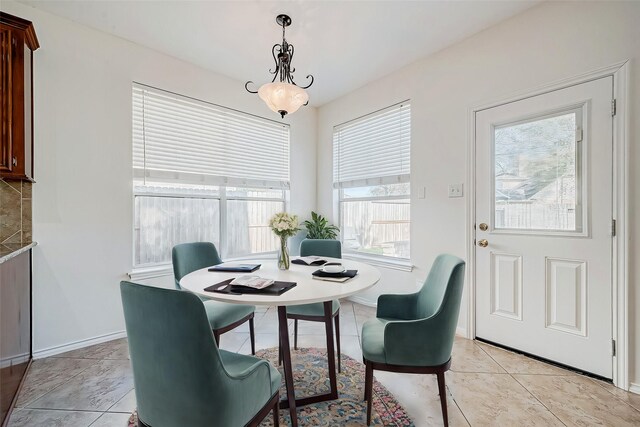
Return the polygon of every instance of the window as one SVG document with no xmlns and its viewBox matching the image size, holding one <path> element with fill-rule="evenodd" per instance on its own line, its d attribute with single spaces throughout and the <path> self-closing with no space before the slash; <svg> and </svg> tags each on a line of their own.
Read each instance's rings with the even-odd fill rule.
<svg viewBox="0 0 640 427">
<path fill-rule="evenodd" d="M 195 241 L 210 241 L 217 245 L 223 259 L 275 251 L 277 247 L 276 237 L 268 229 L 268 220 L 273 214 L 285 210 L 289 186 L 289 126 L 280 123 L 135 83 L 133 89 L 134 251 L 134 267 L 147 267 L 171 263 L 171 249 L 176 244 Z"/>
<path fill-rule="evenodd" d="M 405 102 L 334 127 L 333 137 L 334 189 L 339 193 L 339 203 L 341 236 L 344 252 L 406 259 L 410 259 L 410 104 Z"/>
<path fill-rule="evenodd" d="M 494 208 L 494 223 L 496 229 L 582 232 L 583 226 L 581 191 L 581 169 L 582 107 L 571 110 L 494 127 L 494 187 L 495 191 Z"/>
</svg>

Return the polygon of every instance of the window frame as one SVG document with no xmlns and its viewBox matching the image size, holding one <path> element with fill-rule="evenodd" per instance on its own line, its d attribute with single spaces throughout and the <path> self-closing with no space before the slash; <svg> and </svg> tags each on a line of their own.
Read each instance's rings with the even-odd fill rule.
<svg viewBox="0 0 640 427">
<path fill-rule="evenodd" d="M 341 205 L 346 202 L 359 202 L 393 200 L 409 200 L 409 206 L 411 203 L 411 196 L 410 191 L 405 195 L 368 196 L 366 197 L 344 197 L 344 188 L 336 189 L 338 196 L 338 206 L 340 233 L 340 241 L 342 245 L 342 250 L 344 258 L 351 258 L 357 260 L 364 260 L 372 264 L 407 271 L 411 271 L 412 267 L 411 260 L 411 240 L 409 237 L 409 258 L 385 255 L 381 255 L 352 250 L 344 246 L 344 211 Z M 411 219 L 409 219 L 409 226 L 411 229 Z M 353 188 L 366 188 L 364 187 L 350 187 Z"/>
<path fill-rule="evenodd" d="M 491 173 L 491 190 L 492 197 L 491 204 L 492 214 L 490 220 L 490 231 L 497 234 L 510 235 L 529 235 L 545 237 L 563 236 L 581 238 L 590 237 L 590 219 L 588 209 L 584 209 L 588 204 L 588 155 L 590 139 L 589 126 L 589 116 L 590 112 L 589 103 L 580 103 L 566 106 L 493 124 L 491 130 L 491 154 L 492 158 Z M 495 198 L 496 190 L 495 167 L 495 136 L 496 130 L 507 127 L 552 118 L 571 113 L 575 114 L 576 132 L 582 132 L 580 141 L 576 141 L 576 153 L 575 157 L 576 165 L 576 210 L 575 215 L 576 227 L 580 222 L 580 230 L 541 229 L 531 228 L 509 228 L 496 226 L 496 203 Z"/>
<path fill-rule="evenodd" d="M 137 264 L 136 261 L 137 256 L 136 251 L 136 229 L 135 225 L 136 213 L 135 201 L 136 197 L 163 197 L 197 199 L 209 199 L 218 200 L 219 204 L 219 221 L 220 239 L 217 246 L 221 259 L 225 260 L 248 259 L 256 259 L 271 255 L 276 255 L 277 249 L 272 251 L 242 254 L 231 258 L 226 258 L 227 244 L 225 237 L 226 233 L 228 212 L 227 209 L 227 201 L 258 201 L 281 202 L 283 207 L 283 211 L 288 211 L 290 202 L 289 197 L 290 191 L 285 189 L 270 189 L 281 192 L 282 196 L 278 198 L 258 197 L 227 195 L 227 188 L 233 186 L 211 186 L 217 188 L 218 195 L 174 193 L 169 192 L 163 193 L 156 193 L 152 191 L 146 191 L 137 189 L 145 186 L 134 182 L 134 187 L 132 195 L 133 210 L 132 239 L 132 261 L 133 271 L 129 274 L 133 279 L 133 275 L 140 274 L 147 278 L 146 273 L 152 274 L 152 277 L 163 275 L 172 271 L 172 264 L 170 261 L 165 263 L 155 263 Z"/>
<path fill-rule="evenodd" d="M 339 238 L 343 246 L 343 257 L 366 262 L 370 264 L 405 271 L 412 271 L 413 267 L 411 260 L 411 231 L 409 231 L 409 254 L 408 258 L 368 253 L 349 249 L 344 247 L 344 214 L 343 203 L 350 202 L 377 201 L 408 200 L 409 206 L 411 206 L 411 131 L 412 116 L 411 111 L 411 99 L 407 99 L 333 126 L 332 139 L 332 156 L 333 166 L 332 171 L 334 210 L 338 215 L 338 221 L 340 228 Z M 336 138 L 347 124 L 358 122 L 365 123 L 368 117 L 375 121 L 379 119 L 381 113 L 392 110 L 397 107 L 401 109 L 406 106 L 409 108 L 408 125 L 409 136 L 408 141 L 408 172 L 401 167 L 401 175 L 396 176 L 392 175 L 361 177 L 355 180 L 336 180 L 336 168 L 341 167 L 336 162 Z M 393 185 L 396 184 L 408 184 L 407 194 L 397 195 L 370 196 L 362 197 L 344 197 L 345 189 L 363 188 L 381 185 Z M 411 230 L 411 210 L 410 208 L 409 221 L 409 230 Z M 402 121 L 402 113 L 398 116 Z"/>
<path fill-rule="evenodd" d="M 166 197 L 192 199 L 211 199 L 218 200 L 219 241 L 217 245 L 221 258 L 225 260 L 262 258 L 273 255 L 277 252 L 277 248 L 272 251 L 242 254 L 226 259 L 229 209 L 229 201 L 254 201 L 277 202 L 282 203 L 282 211 L 288 211 L 290 206 L 291 138 L 290 125 L 278 121 L 167 90 L 133 81 L 131 94 L 132 103 L 131 120 L 134 127 L 136 123 L 136 113 L 134 107 L 137 93 L 147 91 L 153 96 L 166 96 L 174 100 L 178 106 L 183 102 L 191 103 L 215 110 L 217 114 L 231 114 L 234 122 L 247 120 L 247 126 L 253 121 L 258 120 L 274 124 L 283 129 L 286 149 L 282 154 L 287 157 L 282 166 L 286 164 L 287 174 L 286 181 L 281 177 L 276 179 L 246 178 L 222 175 L 214 175 L 166 170 L 147 169 L 146 158 L 143 162 L 142 169 L 136 166 L 135 148 L 137 138 L 132 130 L 132 217 L 132 270 L 128 275 L 133 279 L 143 279 L 167 275 L 172 273 L 172 261 L 155 263 L 136 263 L 138 256 L 136 245 L 139 228 L 136 228 L 136 198 L 141 196 L 152 197 Z M 268 191 L 279 192 L 279 197 L 254 197 L 228 193 L 230 188 L 254 191 Z M 178 191 L 155 192 L 150 188 L 145 189 L 146 183 L 186 186 Z M 204 186 L 216 190 L 216 194 L 204 194 L 196 188 Z M 146 150 L 146 141 L 142 140 L 142 151 Z M 142 120 L 143 128 L 145 115 L 143 111 Z M 190 184 L 193 191 L 189 194 Z"/>
</svg>

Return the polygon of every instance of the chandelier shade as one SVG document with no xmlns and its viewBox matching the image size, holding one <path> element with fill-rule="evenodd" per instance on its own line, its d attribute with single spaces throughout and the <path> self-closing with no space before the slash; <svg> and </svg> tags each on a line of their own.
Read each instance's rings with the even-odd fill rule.
<svg viewBox="0 0 640 427">
<path fill-rule="evenodd" d="M 279 113 L 283 117 L 287 114 L 291 114 L 297 111 L 300 107 L 308 102 L 309 98 L 305 90 L 293 84 L 282 82 L 276 83 L 267 83 L 261 86 L 258 91 L 258 95 L 267 105 L 273 111 Z"/>
<path fill-rule="evenodd" d="M 314 80 L 313 75 L 307 75 L 307 79 L 310 79 L 310 83 L 306 86 L 298 86 L 294 80 L 293 73 L 296 69 L 290 66 L 294 52 L 294 46 L 288 43 L 285 37 L 285 30 L 292 22 L 290 17 L 286 15 L 278 15 L 275 20 L 282 29 L 282 44 L 275 44 L 272 48 L 272 53 L 275 63 L 275 69 L 269 71 L 273 76 L 271 83 L 263 84 L 257 91 L 249 89 L 249 85 L 254 83 L 249 80 L 245 85 L 245 89 L 251 93 L 257 93 L 272 111 L 279 113 L 283 119 L 285 115 L 294 113 L 302 106 L 308 104 L 309 96 L 305 90 L 313 84 Z M 275 81 L 279 78 L 278 82 Z"/>
</svg>

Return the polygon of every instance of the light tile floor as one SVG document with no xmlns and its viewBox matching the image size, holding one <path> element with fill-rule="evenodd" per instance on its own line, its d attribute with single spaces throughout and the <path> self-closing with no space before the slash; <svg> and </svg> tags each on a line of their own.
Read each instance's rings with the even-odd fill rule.
<svg viewBox="0 0 640 427">
<path fill-rule="evenodd" d="M 449 413 L 451 426 L 591 426 L 640 426 L 640 396 L 622 391 L 609 384 L 583 376 L 486 344 L 457 338 L 454 346 L 452 369 L 447 375 Z M 125 426 L 131 412 L 136 407 L 126 339 L 121 339 L 34 361 L 8 426 L 62 426 L 66 427 Z M 435 376 L 427 376 L 376 372 L 376 376 L 397 398 L 413 418 L 417 426 L 432 426 L 443 425 Z M 375 309 L 344 301 L 341 310 L 342 352 L 358 360 L 362 359 L 359 335 L 363 322 L 375 315 Z M 277 346 L 277 317 L 275 309 L 260 309 L 256 314 L 256 345 L 258 349 Z M 324 325 L 318 323 L 300 322 L 299 346 L 325 346 Z M 221 347 L 228 350 L 251 353 L 247 325 L 221 337 Z"/>
</svg>

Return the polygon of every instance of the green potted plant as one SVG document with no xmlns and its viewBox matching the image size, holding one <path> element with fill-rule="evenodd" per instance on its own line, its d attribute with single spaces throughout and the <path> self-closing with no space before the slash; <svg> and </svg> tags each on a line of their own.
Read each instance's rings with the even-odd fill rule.
<svg viewBox="0 0 640 427">
<path fill-rule="evenodd" d="M 320 239 L 327 240 L 325 239 L 336 240 L 340 229 L 333 224 L 329 224 L 328 220 L 323 216 L 312 211 L 311 214 L 311 220 L 306 220 L 303 224 L 307 231 L 306 239 Z"/>
</svg>

